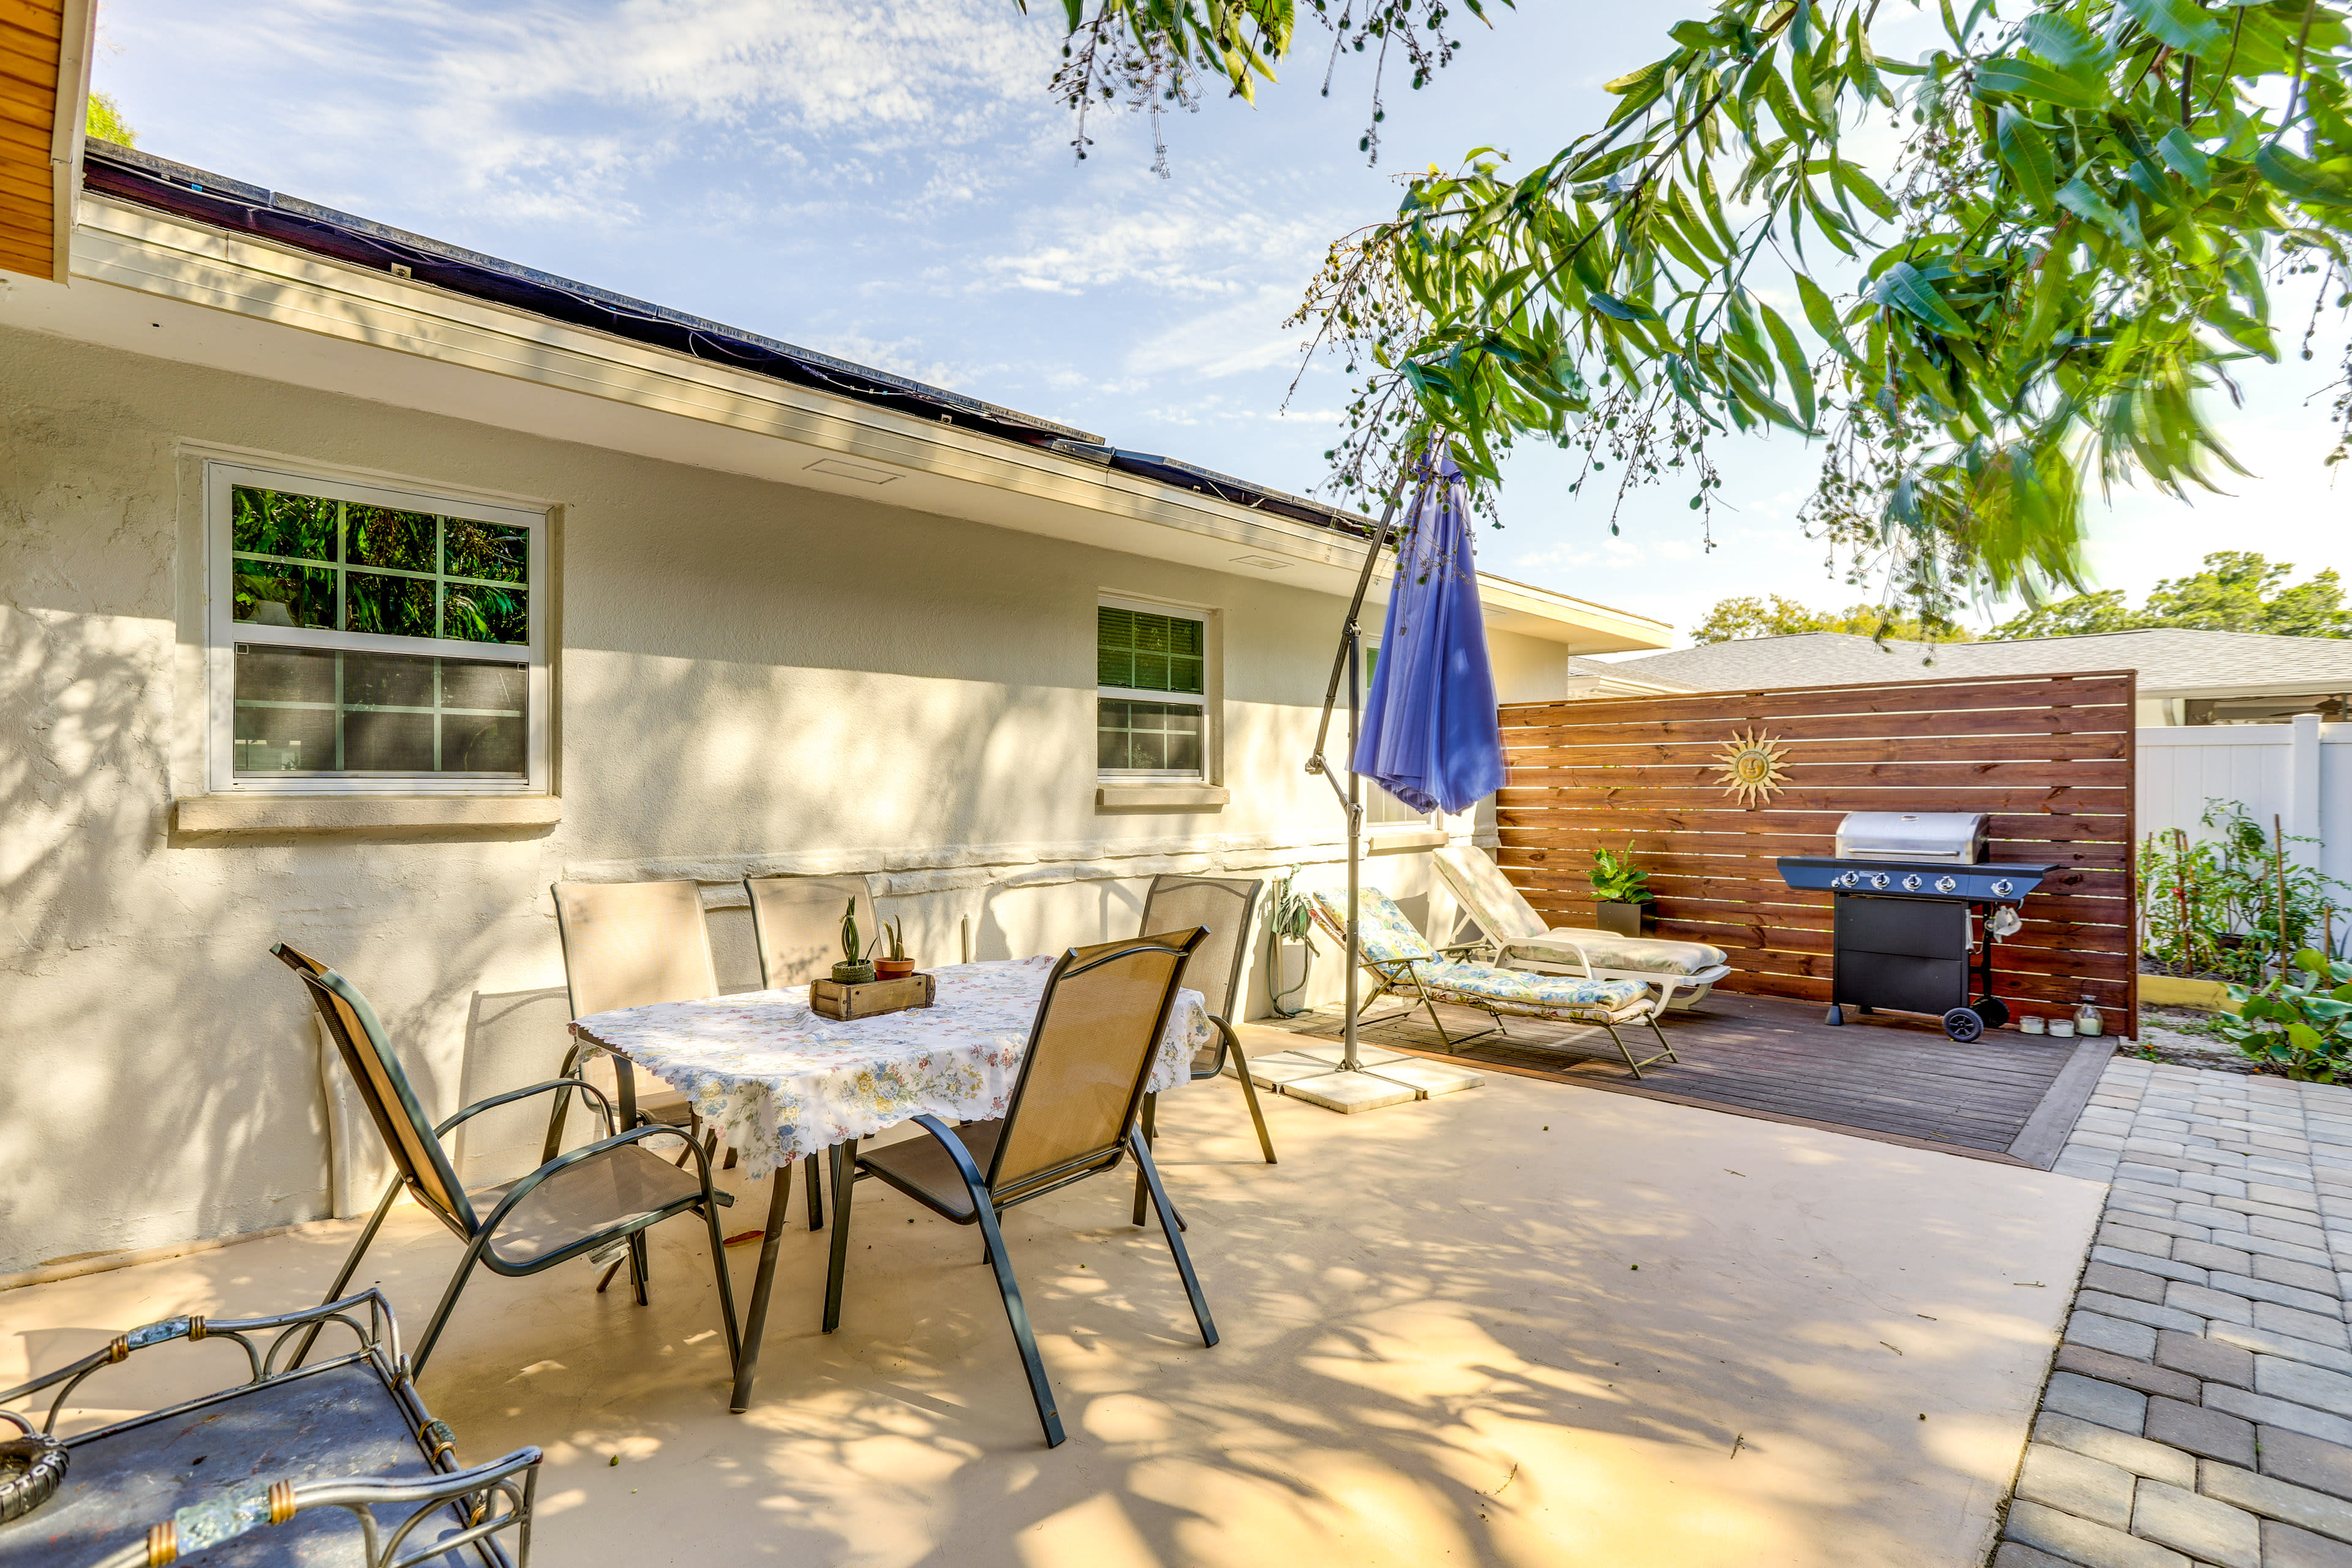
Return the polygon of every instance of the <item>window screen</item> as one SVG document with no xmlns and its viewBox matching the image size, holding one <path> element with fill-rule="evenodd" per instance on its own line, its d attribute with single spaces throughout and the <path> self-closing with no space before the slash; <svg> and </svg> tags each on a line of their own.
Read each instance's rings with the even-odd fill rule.
<svg viewBox="0 0 2352 1568">
<path fill-rule="evenodd" d="M 1204 776 L 1206 641 L 1204 623 L 1198 617 L 1104 605 L 1097 609 L 1097 768 L 1102 774 L 1197 778 Z"/>
</svg>

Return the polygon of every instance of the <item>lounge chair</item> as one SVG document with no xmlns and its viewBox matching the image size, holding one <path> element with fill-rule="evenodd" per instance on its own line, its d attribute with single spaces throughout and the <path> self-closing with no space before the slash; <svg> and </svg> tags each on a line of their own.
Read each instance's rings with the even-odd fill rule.
<svg viewBox="0 0 2352 1568">
<path fill-rule="evenodd" d="M 1549 927 L 1487 856 L 1475 849 L 1456 847 L 1437 850 L 1434 860 L 1442 879 L 1496 952 L 1496 962 L 1500 967 L 1596 979 L 1631 980 L 1659 988 L 1661 1010 L 1692 1008 L 1730 973 L 1726 952 L 1706 943 L 1625 936 L 1590 928 Z"/>
<path fill-rule="evenodd" d="M 1359 889 L 1359 961 L 1377 980 L 1370 1001 L 1384 994 L 1420 1001 L 1448 1051 L 1488 1032 L 1504 1032 L 1504 1016 L 1591 1024 L 1604 1028 L 1637 1079 L 1643 1068 L 1660 1060 L 1678 1060 L 1657 1023 L 1657 1004 L 1645 982 L 1558 976 L 1442 958 L 1382 890 L 1368 886 Z M 1434 1008 L 1439 1002 L 1479 1009 L 1496 1019 L 1493 1029 L 1457 1040 L 1448 1036 Z M 1317 923 L 1340 943 L 1346 942 L 1344 894 L 1318 890 L 1310 895 L 1310 910 Z M 1661 1054 L 1636 1060 L 1617 1031 L 1620 1024 L 1646 1023 L 1660 1038 Z"/>
</svg>

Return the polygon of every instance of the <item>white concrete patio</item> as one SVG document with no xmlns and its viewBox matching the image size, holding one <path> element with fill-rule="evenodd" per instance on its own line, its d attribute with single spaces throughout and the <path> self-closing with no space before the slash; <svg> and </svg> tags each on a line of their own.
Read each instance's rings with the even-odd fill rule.
<svg viewBox="0 0 2352 1568">
<path fill-rule="evenodd" d="M 871 1182 L 860 1185 L 843 1331 L 818 1334 L 825 1237 L 790 1231 L 754 1407 L 734 1417 L 698 1226 L 675 1222 L 657 1233 L 652 1308 L 593 1293 L 587 1265 L 472 1287 L 422 1386 L 472 1461 L 530 1442 L 547 1448 L 536 1561 L 548 1564 L 822 1563 L 847 1568 L 1375 1564 L 1979 1565 L 1987 1554 L 2105 1191 L 2096 1182 L 1496 1074 L 1476 1090 L 1349 1119 L 1270 1096 L 1265 1107 L 1283 1163 L 1262 1165 L 1232 1084 L 1196 1085 L 1162 1103 L 1160 1155 L 1224 1339 L 1202 1348 L 1158 1232 L 1129 1227 L 1127 1181 L 1101 1179 L 1014 1212 L 1007 1230 L 1072 1440 L 1045 1450 L 976 1238 Z M 85 1352 L 119 1330 L 175 1312 L 258 1313 L 315 1300 L 356 1226 L 324 1223 L 289 1235 L 0 1294 L 0 1385 Z M 365 1270 L 421 1326 L 457 1247 L 415 1209 L 402 1210 Z M 89 1389 L 145 1408 L 231 1379 L 227 1346 L 152 1351 Z M 730 1232 L 757 1225 L 763 1183 L 726 1216 Z M 755 1247 L 731 1249 L 737 1280 L 748 1283 Z"/>
</svg>

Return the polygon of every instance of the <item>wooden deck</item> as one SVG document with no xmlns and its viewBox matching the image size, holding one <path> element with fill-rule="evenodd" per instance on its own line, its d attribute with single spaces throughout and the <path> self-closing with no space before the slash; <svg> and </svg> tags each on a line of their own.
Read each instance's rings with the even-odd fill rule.
<svg viewBox="0 0 2352 1568">
<path fill-rule="evenodd" d="M 1507 1035 L 1490 1034 L 1464 1045 L 1447 1058 L 1496 1070 L 1843 1131 L 1864 1137 L 2043 1169 L 2052 1166 L 2114 1049 L 2113 1040 L 2063 1041 L 1999 1030 L 1967 1047 L 1951 1042 L 1933 1022 L 1880 1015 L 1830 1027 L 1815 1004 L 1717 991 L 1695 1012 L 1670 1014 L 1664 1030 L 1680 1060 L 1646 1066 L 1637 1082 L 1601 1029 L 1521 1018 L 1506 1019 Z M 1400 1011 L 1393 998 L 1382 998 L 1359 1032 L 1363 1042 L 1419 1055 L 1447 1057 L 1425 1010 Z M 1449 1037 L 1475 1035 L 1490 1021 L 1481 1013 L 1446 1005 L 1439 1013 Z M 1335 1009 L 1299 1018 L 1290 1027 L 1315 1037 L 1339 1038 L 1342 1022 Z M 1657 1052 L 1656 1035 L 1639 1026 L 1619 1031 L 1638 1060 Z"/>
</svg>

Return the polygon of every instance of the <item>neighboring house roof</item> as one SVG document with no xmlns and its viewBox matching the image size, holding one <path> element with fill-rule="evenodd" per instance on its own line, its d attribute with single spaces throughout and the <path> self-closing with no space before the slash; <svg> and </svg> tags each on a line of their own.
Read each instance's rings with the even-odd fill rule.
<svg viewBox="0 0 2352 1568">
<path fill-rule="evenodd" d="M 1571 671 L 1700 691 L 1941 678 L 2049 674 L 2134 669 L 2141 697 L 2189 697 L 2352 690 L 2352 640 L 2166 628 L 2024 640 L 1933 644 L 1874 640 L 1856 634 L 1827 633 L 1738 639 L 1612 661 L 1573 658 Z"/>
</svg>

